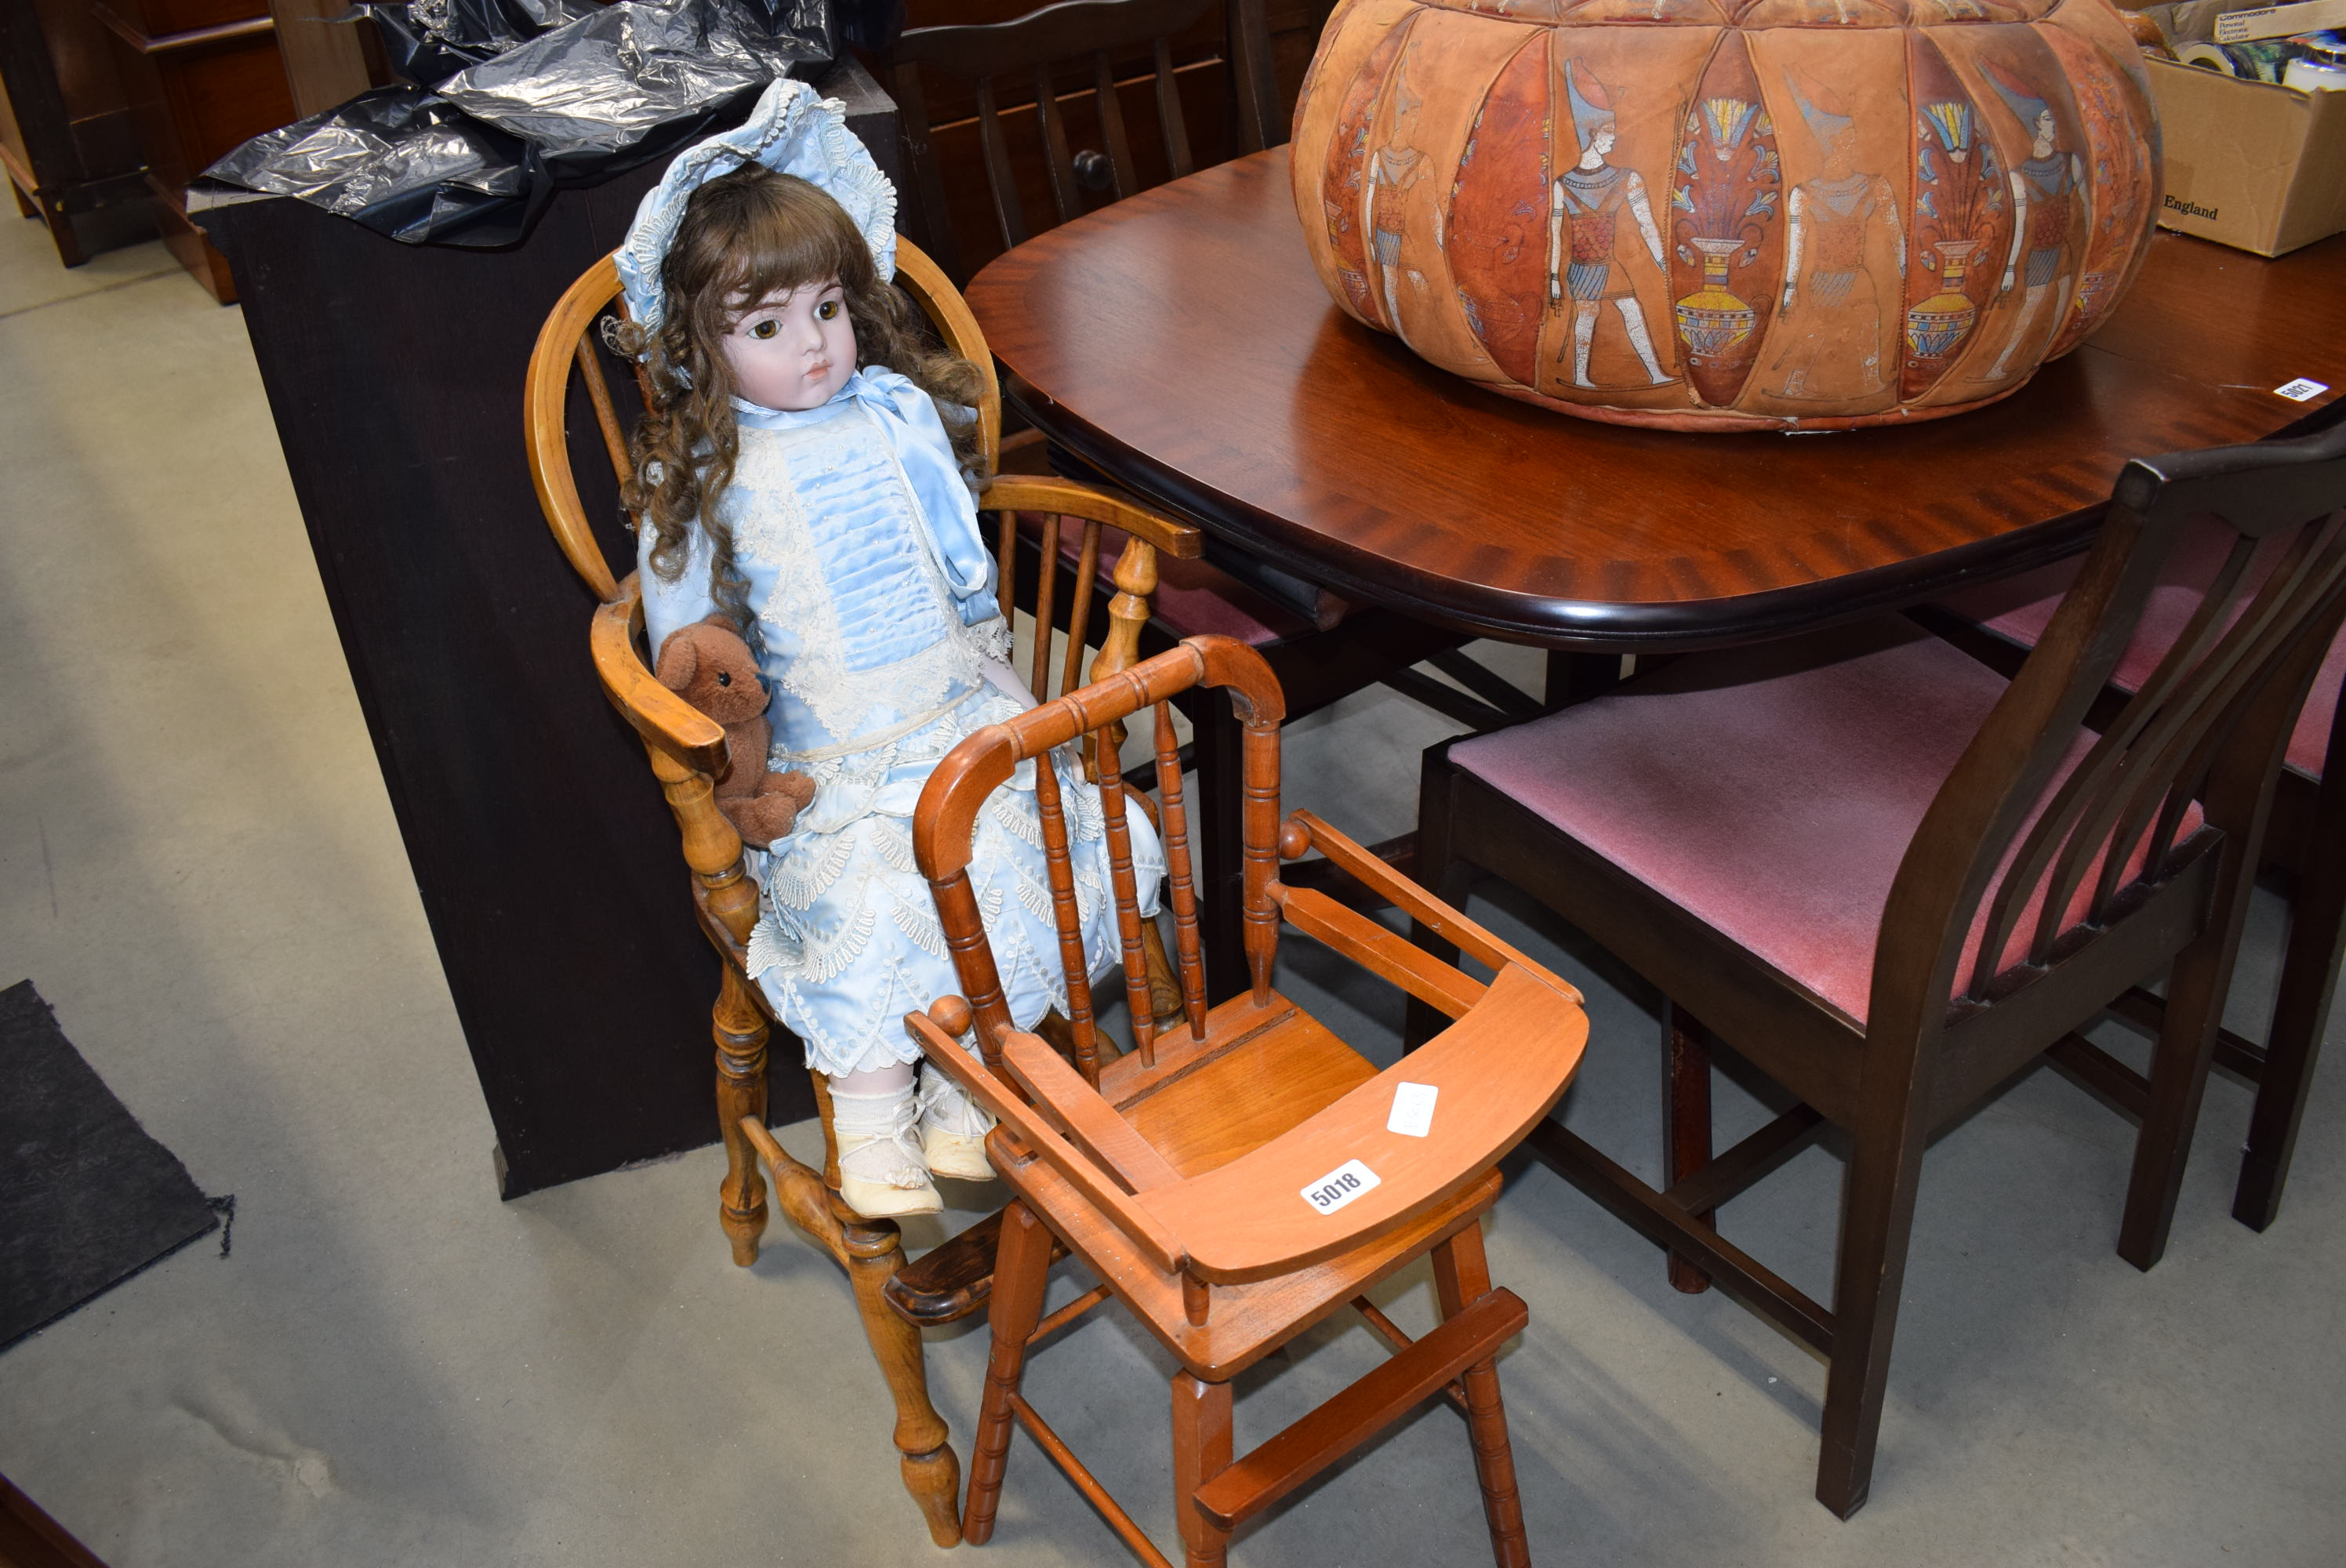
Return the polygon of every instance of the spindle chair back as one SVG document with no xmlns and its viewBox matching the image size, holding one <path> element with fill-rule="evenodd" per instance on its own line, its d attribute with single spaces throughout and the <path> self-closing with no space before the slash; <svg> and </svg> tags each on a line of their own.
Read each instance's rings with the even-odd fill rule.
<svg viewBox="0 0 2346 1568">
<path fill-rule="evenodd" d="M 984 1304 L 996 1227 L 992 1220 L 933 1249 L 905 1272 L 895 1224 L 860 1217 L 839 1200 L 836 1146 L 824 1079 L 809 1074 L 826 1145 L 820 1172 L 790 1157 L 766 1130 L 769 1007 L 743 967 L 760 897 L 737 831 L 714 803 L 714 786 L 730 767 L 723 728 L 659 683 L 651 671 L 639 586 L 632 569 L 612 566 L 609 547 L 633 554 L 633 524 L 612 507 L 614 525 L 599 531 L 582 497 L 571 443 L 599 452 L 619 484 L 631 472 L 620 400 L 605 368 L 605 325 L 624 311 L 615 262 L 607 256 L 589 268 L 556 303 L 536 343 L 525 383 L 525 439 L 533 478 L 549 526 L 566 558 L 599 601 L 589 636 L 596 672 L 613 705 L 639 735 L 679 831 L 700 926 L 720 957 L 720 991 L 711 1012 L 717 1052 L 717 1110 L 728 1157 L 719 1215 L 737 1265 L 754 1263 L 768 1217 L 760 1160 L 770 1169 L 785 1216 L 851 1274 L 869 1339 L 896 1400 L 904 1478 L 940 1545 L 956 1542 L 957 1464 L 925 1389 L 919 1327 L 952 1321 Z M 1095 625 L 1092 570 L 1077 576 L 1062 604 L 1048 575 L 1033 603 L 1014 606 L 1015 513 L 1038 513 L 1055 548 L 1066 529 L 1088 568 L 1098 559 L 1104 528 L 1124 536 L 1093 672 L 1106 674 L 1134 661 L 1161 555 L 1196 556 L 1198 533 L 1097 487 L 1046 476 L 996 474 L 979 497 L 981 512 L 994 513 L 1003 612 L 1025 627 L 1019 666 L 1040 698 L 1081 682 L 1086 630 Z M 977 418 L 988 473 L 999 448 L 1000 400 L 991 355 L 959 291 L 915 245 L 899 240 L 897 280 L 951 350 L 977 366 L 984 389 Z M 569 416 L 580 398 L 593 417 L 574 431 Z M 633 402 L 642 392 L 623 380 L 618 390 Z"/>
<path fill-rule="evenodd" d="M 1028 1346 L 1107 1298 L 1120 1299 L 1181 1363 L 1174 1383 L 1177 1511 L 1191 1564 L 1221 1563 L 1230 1531 L 1427 1398 L 1447 1389 L 1469 1418 L 1493 1548 L 1502 1564 L 1527 1561 L 1493 1355 L 1526 1320 L 1521 1301 L 1490 1284 L 1477 1226 L 1499 1189 L 1494 1166 L 1555 1104 L 1577 1066 L 1588 1027 L 1577 992 L 1306 812 L 1280 820 L 1280 689 L 1260 655 L 1230 638 L 1201 636 L 966 738 L 933 771 L 915 812 L 914 855 L 933 890 L 964 992 L 906 1020 L 925 1053 L 1001 1119 L 988 1151 L 1020 1200 L 1005 1212 L 994 1296 L 993 1346 L 964 1523 L 973 1543 L 991 1536 L 1013 1420 L 1024 1424 L 1145 1562 L 1165 1559 L 1017 1390 Z M 1147 711 L 1181 1010 L 1160 1028 L 1134 975 L 1147 926 L 1123 799 L 1132 796 L 1109 748 L 1097 756 L 1112 901 L 1122 942 L 1133 1050 L 1109 1054 L 1086 986 L 1079 894 L 1067 844 L 1070 810 L 1047 760 L 1055 749 Z M 970 871 L 975 830 L 994 791 L 1032 769 L 1074 1029 L 1073 1064 L 1013 1021 Z M 1189 816 L 1171 705 L 1192 691 L 1234 704 L 1243 738 L 1244 991 L 1208 1006 Z M 1232 1459 L 1229 1379 L 1349 1301 L 1398 1352 L 1362 1381 L 1243 1458 Z M 1282 923 L 1293 926 L 1449 1016 L 1452 1025 L 1403 1064 L 1381 1072 L 1272 986 Z M 1321 892 L 1281 885 L 1278 864 L 1315 849 L 1492 966 L 1488 983 L 1436 960 Z M 1431 1251 L 1443 1323 L 1413 1341 L 1362 1295 L 1372 1283 Z M 1039 1310 L 1055 1238 L 1098 1277 L 1098 1288 L 1045 1323 Z M 1393 1124 L 1405 1093 L 1431 1099 L 1431 1117 L 1414 1132 Z"/>
</svg>

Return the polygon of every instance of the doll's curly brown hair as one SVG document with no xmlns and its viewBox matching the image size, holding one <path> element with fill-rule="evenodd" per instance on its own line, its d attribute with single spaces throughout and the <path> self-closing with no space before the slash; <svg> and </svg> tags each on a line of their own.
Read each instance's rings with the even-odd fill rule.
<svg viewBox="0 0 2346 1568">
<path fill-rule="evenodd" d="M 701 185 L 690 197 L 661 270 L 666 306 L 658 333 L 627 322 L 613 336 L 621 351 L 644 356 L 651 396 L 629 443 L 633 473 L 622 491 L 623 504 L 653 533 L 652 569 L 672 582 L 683 567 L 695 519 L 710 538 L 712 599 L 753 643 L 758 641 L 746 576 L 736 564 L 732 535 L 718 504 L 732 480 L 739 450 L 732 373 L 719 344 L 741 314 L 774 295 L 839 280 L 856 338 L 858 366 L 882 365 L 903 374 L 935 399 L 964 466 L 976 463 L 977 425 L 966 413 L 979 400 L 980 377 L 970 361 L 935 348 L 915 307 L 878 277 L 872 255 L 851 218 L 831 196 L 803 179 L 751 163 Z"/>
</svg>

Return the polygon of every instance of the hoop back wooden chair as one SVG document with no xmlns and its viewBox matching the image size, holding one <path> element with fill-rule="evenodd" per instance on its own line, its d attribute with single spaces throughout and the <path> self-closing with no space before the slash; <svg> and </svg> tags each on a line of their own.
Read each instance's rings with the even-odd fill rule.
<svg viewBox="0 0 2346 1568">
<path fill-rule="evenodd" d="M 1528 1561 L 1494 1355 L 1526 1321 L 1521 1300 L 1490 1284 L 1478 1223 L 1500 1189 L 1495 1165 L 1554 1105 L 1577 1067 L 1588 1030 L 1578 993 L 1306 812 L 1279 821 L 1280 691 L 1261 657 L 1230 638 L 1202 636 L 963 740 L 931 776 L 914 818 L 914 855 L 932 886 L 965 993 L 906 1019 L 927 1054 L 1001 1118 L 988 1150 L 1018 1199 L 1005 1211 L 992 1306 L 992 1348 L 964 1519 L 969 1542 L 990 1538 L 1014 1420 L 1024 1426 L 1146 1563 L 1167 1561 L 1019 1392 L 1027 1347 L 1114 1297 L 1181 1363 L 1171 1391 L 1176 1510 L 1189 1564 L 1221 1563 L 1230 1532 L 1427 1398 L 1444 1390 L 1466 1412 L 1494 1552 L 1502 1564 Z M 1062 805 L 1046 754 L 1148 708 L 1182 1009 L 1160 1032 L 1137 981 L 1142 929 L 1117 759 L 1103 748 L 1098 763 L 1135 1050 L 1100 1066 Z M 974 829 L 988 797 L 1032 759 L 1076 1033 L 1075 1065 L 1011 1022 L 968 869 Z M 1218 1006 L 1207 1006 L 1188 807 L 1169 704 L 1186 692 L 1203 690 L 1238 708 L 1245 752 L 1246 989 Z M 1382 1073 L 1270 984 L 1283 921 L 1454 1021 L 1407 1062 Z M 1350 1302 L 1397 1353 L 1350 1389 L 1241 1458 L 1233 1458 L 1230 1378 Z M 1318 891 L 1282 886 L 1276 867 L 1315 848 L 1494 970 L 1486 985 Z M 1443 1323 L 1413 1342 L 1362 1294 L 1400 1268 L 1430 1252 Z M 1045 1321 L 1040 1310 L 1056 1238 L 1098 1278 L 1097 1287 Z M 1388 1126 L 1402 1083 L 1433 1086 L 1434 1108 L 1422 1136 Z M 954 1043 L 974 1022 L 981 1061 Z"/>
<path fill-rule="evenodd" d="M 604 455 L 623 481 L 628 471 L 626 437 L 603 362 L 599 322 L 620 307 L 617 268 L 607 256 L 585 272 L 555 306 L 536 342 L 525 381 L 525 436 L 532 473 L 546 519 L 566 559 L 601 602 L 593 617 L 589 646 L 598 677 L 612 703 L 638 734 L 679 830 L 701 928 L 719 953 L 723 978 L 712 1011 L 718 1117 L 728 1157 L 719 1216 L 737 1265 L 754 1263 L 768 1217 L 760 1159 L 772 1171 L 778 1197 L 792 1224 L 842 1265 L 852 1279 L 865 1330 L 896 1401 L 904 1479 L 941 1546 L 956 1542 L 957 1463 L 925 1389 L 919 1327 L 951 1321 L 983 1306 L 996 1223 L 990 1220 L 926 1253 L 908 1284 L 896 1224 L 858 1216 L 839 1199 L 836 1145 L 824 1079 L 811 1074 L 826 1145 L 821 1172 L 795 1160 L 766 1132 L 769 1009 L 742 965 L 760 897 L 736 830 L 713 803 L 714 786 L 730 766 L 722 728 L 658 682 L 646 657 L 640 591 L 633 572 L 616 575 L 579 495 L 566 423 L 573 371 L 583 386 Z M 1016 513 L 1032 508 L 1055 549 L 1066 527 L 1087 567 L 1098 559 L 1104 529 L 1117 529 L 1127 541 L 1115 565 L 1107 638 L 1091 662 L 1096 676 L 1132 663 L 1161 555 L 1195 556 L 1197 532 L 1096 488 L 1046 476 L 997 475 L 980 498 L 980 509 L 996 513 L 1003 612 L 1011 615 Z M 909 242 L 899 241 L 898 280 L 952 349 L 979 368 L 984 389 L 978 417 L 988 473 L 999 447 L 1000 405 L 991 357 L 968 308 L 933 261 Z M 1055 604 L 1055 582 L 1041 583 L 1023 670 L 1038 697 L 1077 685 L 1083 668 L 1084 629 L 1093 624 L 1093 571 L 1078 575 L 1064 605 Z M 1175 1005 L 1168 980 L 1159 982 L 1159 1006 Z"/>
<path fill-rule="evenodd" d="M 1421 821 L 1427 874 L 1459 900 L 1476 869 L 1499 872 L 1606 945 L 1670 999 L 1665 1190 L 1657 1191 L 1561 1125 L 1538 1128 L 1533 1145 L 1569 1180 L 1670 1253 L 1681 1289 L 1714 1282 L 1828 1360 L 1818 1498 L 1844 1517 L 1867 1498 L 1925 1142 L 2045 1054 L 2100 1084 L 2132 1077 L 2074 1032 L 2170 962 L 2165 1020 L 2149 1073 L 2130 1096 L 2141 1117 L 2117 1249 L 2145 1269 L 2164 1251 L 2281 759 L 2300 705 L 2346 609 L 2346 433 L 2327 436 L 2137 461 L 2121 473 L 2098 540 L 2036 648 L 2010 682 L 1901 618 L 1738 656 L 1692 655 L 1595 703 L 1429 752 Z M 1831 1310 L 1715 1233 L 1714 1211 L 1794 1155 L 1830 1122 L 1850 1143 Z M 2083 727 L 2188 526 L 2204 517 L 2227 532 L 2211 591 L 2137 691 L 2098 735 Z M 1799 1099 L 1792 1110 L 1723 1153 L 1710 1150 L 1707 1026 Z"/>
</svg>

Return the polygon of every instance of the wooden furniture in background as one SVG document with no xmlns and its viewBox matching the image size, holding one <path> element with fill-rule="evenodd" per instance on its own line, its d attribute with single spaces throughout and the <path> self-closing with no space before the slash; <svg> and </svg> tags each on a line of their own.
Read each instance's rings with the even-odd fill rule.
<svg viewBox="0 0 2346 1568">
<path fill-rule="evenodd" d="M 188 217 L 188 186 L 206 167 L 249 138 L 297 117 L 266 0 L 82 0 L 91 15 L 111 33 L 117 61 L 148 167 L 147 178 L 163 239 L 179 262 L 222 303 L 235 302 L 238 290 L 227 261 Z"/>
<path fill-rule="evenodd" d="M 76 222 L 102 211 L 148 200 L 144 162 L 106 31 L 76 0 L 0 0 L 0 162 L 24 215 L 43 219 L 65 266 L 79 266 L 88 254 Z"/>
<path fill-rule="evenodd" d="M 1494 1555 L 1503 1565 L 1529 1562 L 1494 1356 L 1527 1319 L 1520 1299 L 1490 1285 L 1479 1220 L 1499 1192 L 1496 1164 L 1554 1105 L 1577 1067 L 1588 1029 L 1577 993 L 1307 813 L 1279 821 L 1280 691 L 1261 657 L 1229 637 L 1200 637 L 962 741 L 933 772 L 915 812 L 914 853 L 933 891 L 964 992 L 907 1019 L 928 1057 L 1000 1117 L 988 1153 L 1018 1199 L 1005 1211 L 991 1318 L 992 1347 L 963 1523 L 972 1543 L 990 1539 L 1015 1418 L 1146 1563 L 1167 1561 L 1019 1392 L 1027 1349 L 1109 1297 L 1121 1301 L 1180 1364 L 1172 1387 L 1176 1514 L 1190 1565 L 1222 1563 L 1230 1532 L 1434 1395 L 1446 1390 L 1466 1413 Z M 968 871 L 978 811 L 1020 765 L 1109 724 L 1149 714 L 1183 1009 L 1160 1033 L 1138 979 L 1143 926 L 1122 810 L 1107 809 L 1114 898 L 1123 933 L 1135 1048 L 1102 1065 L 1080 956 L 1065 972 L 1076 1016 L 1074 1064 L 1013 1025 Z M 1195 688 L 1234 703 L 1244 730 L 1247 988 L 1221 1005 L 1207 1007 L 1190 839 L 1169 701 Z M 1281 919 L 1455 1021 L 1417 1054 L 1382 1074 L 1271 986 Z M 1245 1456 L 1233 1459 L 1231 1379 L 1349 1303 L 1395 1349 L 1393 1358 Z M 1281 885 L 1276 864 L 1316 846 L 1494 971 L 1488 983 L 1433 960 L 1321 892 Z M 1363 1293 L 1430 1252 L 1443 1323 L 1413 1342 Z M 1064 952 L 1083 952 L 1063 816 L 1051 769 L 1038 761 L 1035 775 Z M 1045 1319 L 1041 1308 L 1056 1238 L 1098 1278 L 1099 1287 Z M 1404 1082 L 1434 1090 L 1430 1123 L 1417 1135 L 1388 1126 Z M 1112 751 L 1100 752 L 1100 787 L 1108 803 L 1124 790 Z M 981 1063 L 956 1043 L 974 1023 Z"/>
<path fill-rule="evenodd" d="M 1038 230 L 1198 168 L 1189 125 L 1202 87 L 1214 87 L 1219 111 L 1205 128 L 1231 154 L 1257 152 L 1283 139 L 1260 0 L 1062 0 L 1005 20 L 959 16 L 951 25 L 908 28 L 888 53 L 889 86 L 903 116 L 904 162 L 913 178 L 903 202 L 906 227 L 958 280 Z M 1210 13 L 1223 19 L 1214 55 L 1176 69 L 1176 44 L 1210 27 Z M 954 151 L 976 133 L 976 160 Z"/>
<path fill-rule="evenodd" d="M 1676 1150 L 1668 1191 L 1657 1191 L 1559 1124 L 1542 1124 L 1531 1145 L 1597 1202 L 1829 1361 L 1817 1497 L 1844 1518 L 1867 1499 L 1923 1150 L 1930 1137 L 2046 1054 L 2140 1114 L 2118 1252 L 2145 1269 L 2163 1254 L 2288 735 L 2346 605 L 2346 426 L 2314 436 L 2137 461 L 2121 474 L 2097 542 L 2040 644 L 2011 683 L 1899 616 L 1731 656 L 1689 655 L 1600 700 L 1429 752 L 1421 806 L 1421 862 L 1441 896 L 1462 901 L 1477 871 L 1501 875 L 1592 936 L 1797 1098 L 1792 1109 L 1715 1158 L 1708 1145 L 1708 1062 L 1701 1026 L 1674 1015 L 1671 1098 L 1692 1108 L 1696 1146 Z M 1831 1310 L 1715 1233 L 1708 1218 L 1831 1124 L 1850 1143 Z M 2196 514 L 2221 519 L 2226 550 L 2215 585 L 2151 676 L 2099 737 L 2082 727 L 2141 616 L 2153 583 Z M 2164 1023 L 2147 1081 L 2073 1033 L 2170 964 Z"/>
<path fill-rule="evenodd" d="M 906 29 L 881 63 L 890 88 L 903 107 L 909 181 L 902 194 L 903 226 L 959 281 L 1035 230 L 1184 173 L 1286 139 L 1286 122 L 1326 8 L 1311 0 L 1063 0 L 1036 8 L 1030 0 L 912 0 Z"/>
<path fill-rule="evenodd" d="M 296 117 L 306 117 L 335 107 L 391 77 L 382 65 L 372 22 L 339 0 L 270 0 L 270 10 Z"/>
<path fill-rule="evenodd" d="M 716 1099 L 728 1156 L 719 1216 L 737 1265 L 754 1263 L 768 1216 L 759 1158 L 768 1163 L 784 1214 L 850 1274 L 871 1345 L 895 1397 L 904 1479 L 941 1546 L 958 1539 L 953 1502 L 959 1475 L 944 1424 L 927 1400 L 918 1322 L 895 1311 L 882 1292 L 903 1261 L 895 1223 L 862 1217 L 842 1202 L 826 1079 L 808 1074 L 825 1136 L 825 1161 L 820 1172 L 790 1157 L 766 1132 L 770 1004 L 743 967 L 760 890 L 745 870 L 740 837 L 713 802 L 714 785 L 730 768 L 722 728 L 658 683 L 648 662 L 639 586 L 633 571 L 618 577 L 578 496 L 567 415 L 575 369 L 594 416 L 582 432 L 619 481 L 628 473 L 625 430 L 604 364 L 600 324 L 617 306 L 620 281 L 607 256 L 585 272 L 549 313 L 532 355 L 525 399 L 529 463 L 546 520 L 567 561 L 600 600 L 590 643 L 597 675 L 611 702 L 640 737 L 679 831 L 700 928 L 720 958 L 721 979 L 711 1014 L 717 1052 Z M 1101 675 L 1133 663 L 1159 555 L 1196 554 L 1197 535 L 1102 492 L 1053 478 L 1012 474 L 996 477 L 979 498 L 980 511 L 999 512 L 1001 608 L 1031 611 L 1029 686 L 1042 697 L 1078 685 L 1091 607 L 1091 575 L 1080 575 L 1064 608 L 1069 635 L 1058 642 L 1053 577 L 1044 577 L 1037 603 L 1015 607 L 1016 512 L 1044 513 L 1053 539 L 1071 521 L 1086 565 L 1097 558 L 1104 524 L 1127 538 L 1113 573 L 1120 590 L 1107 607 L 1108 635 L 1092 666 Z M 985 345 L 960 297 L 931 260 L 908 240 L 899 242 L 897 282 L 921 305 L 948 348 L 981 367 L 980 433 L 989 472 L 998 449 L 1000 402 Z M 953 1247 L 951 1272 L 966 1275 L 971 1253 L 989 1270 L 991 1227 Z M 968 1294 L 963 1311 L 974 1310 L 984 1296 Z"/>
<path fill-rule="evenodd" d="M 2336 390 L 2299 404 L 2270 391 L 2302 376 L 2346 389 L 2346 238 L 2247 267 L 2223 248 L 2162 233 L 2130 296 L 2095 339 L 1995 408 L 1932 425 L 1800 437 L 1710 435 L 1602 427 L 1512 402 L 1441 372 L 1337 311 L 1311 270 L 1281 148 L 1156 188 L 1042 234 L 983 270 L 968 296 L 1008 374 L 1007 399 L 1079 471 L 1209 530 L 1209 562 L 1232 551 L 1275 563 L 1366 608 L 1345 620 L 1368 643 L 1428 627 L 1548 646 L 1551 702 L 1602 689 L 1623 653 L 1709 647 L 1777 636 L 2073 554 L 2090 535 L 2112 481 L 2131 452 L 2255 439 L 2335 417 Z M 1209 874 L 1219 900 L 1235 898 L 1235 871 L 1225 861 Z M 1301 672 L 1280 666 L 1292 697 L 1307 687 Z"/>
<path fill-rule="evenodd" d="M 2346 390 L 2346 236 L 2269 261 L 2163 232 L 2127 300 L 2096 337 L 1997 407 L 1929 425 L 1812 436 L 1714 435 L 1604 428 L 1511 402 L 1437 370 L 1335 311 L 1311 269 L 1280 148 L 1151 189 L 1042 234 L 986 267 L 966 292 L 1008 377 L 1005 395 L 1054 444 L 1143 500 L 1366 605 L 1393 607 L 1481 636 L 1610 654 L 1750 642 L 1874 609 L 1899 606 L 2076 552 L 2128 456 L 2262 438 L 2327 423 Z M 2300 377 L 2330 388 L 2301 403 L 2274 392 Z"/>
<path fill-rule="evenodd" d="M 621 243 L 641 197 L 663 171 L 656 162 L 595 187 L 561 190 L 524 244 L 495 251 L 403 244 L 293 199 L 240 195 L 202 199 L 197 218 L 236 268 L 248 329 L 325 591 L 497 1139 L 497 1177 L 506 1196 L 713 1141 L 718 1135 L 697 1024 L 719 978 L 677 864 L 674 820 L 643 782 L 642 746 L 609 708 L 578 647 L 579 626 L 598 601 L 567 569 L 541 522 L 518 430 L 526 362 L 546 311 L 586 267 Z M 898 153 L 892 103 L 852 62 L 815 80 L 888 172 Z M 626 546 L 610 467 L 580 467 L 581 503 L 612 548 Z M 815 1114 L 802 1075 L 777 1078 L 772 1112 L 786 1122 Z M 580 388 L 571 416 L 584 429 L 593 417 Z"/>
<path fill-rule="evenodd" d="M 106 1568 L 106 1564 L 5 1477 L 0 1475 L 0 1568 Z"/>
</svg>

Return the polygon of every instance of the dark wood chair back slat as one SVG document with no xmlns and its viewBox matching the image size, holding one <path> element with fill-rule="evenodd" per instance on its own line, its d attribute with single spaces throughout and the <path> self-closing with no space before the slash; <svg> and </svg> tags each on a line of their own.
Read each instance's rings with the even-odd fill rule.
<svg viewBox="0 0 2346 1568">
<path fill-rule="evenodd" d="M 993 77 L 979 77 L 976 86 L 980 133 L 990 192 L 1005 244 L 1009 248 L 1024 242 L 1028 234 L 1007 145 L 995 105 Z"/>
<path fill-rule="evenodd" d="M 1034 75 L 1037 106 L 1046 151 L 1046 165 L 1059 223 L 1072 220 L 1083 208 L 1050 66 L 1046 64 L 1036 66 Z"/>
<path fill-rule="evenodd" d="M 1102 48 L 1093 53 L 1093 84 L 1110 172 L 1110 189 L 1113 199 L 1123 199 L 1139 189 L 1138 176 L 1132 158 L 1109 52 Z"/>
<path fill-rule="evenodd" d="M 1180 101 L 1178 83 L 1167 40 L 1158 39 L 1154 52 L 1154 84 L 1165 148 L 1172 178 L 1180 178 L 1193 172 L 1195 166 Z"/>
<path fill-rule="evenodd" d="M 1947 995 L 1982 903 L 1988 912 L 1963 987 L 1964 1002 L 1991 1001 L 2009 942 L 2035 905 L 2025 963 L 2041 970 L 2077 922 L 2068 917 L 2080 889 L 2091 888 L 2083 924 L 2106 927 L 2136 885 L 2163 883 L 2199 851 L 2182 831 L 2196 800 L 2209 830 L 2237 835 L 2254 831 L 2275 759 L 2346 606 L 2346 426 L 2310 437 L 2133 463 L 2121 478 L 2096 547 L 2037 647 L 1950 777 L 1910 848 L 1885 912 L 1874 1000 Z M 2058 778 L 2075 738 L 2126 649 L 2163 569 L 2196 519 L 2219 518 L 2237 536 L 2200 606 L 2151 675 L 2066 778 Z M 1932 951 L 1890 940 L 1899 931 L 1939 932 Z M 1927 962 L 1942 976 L 1934 990 L 1919 968 Z"/>
</svg>

